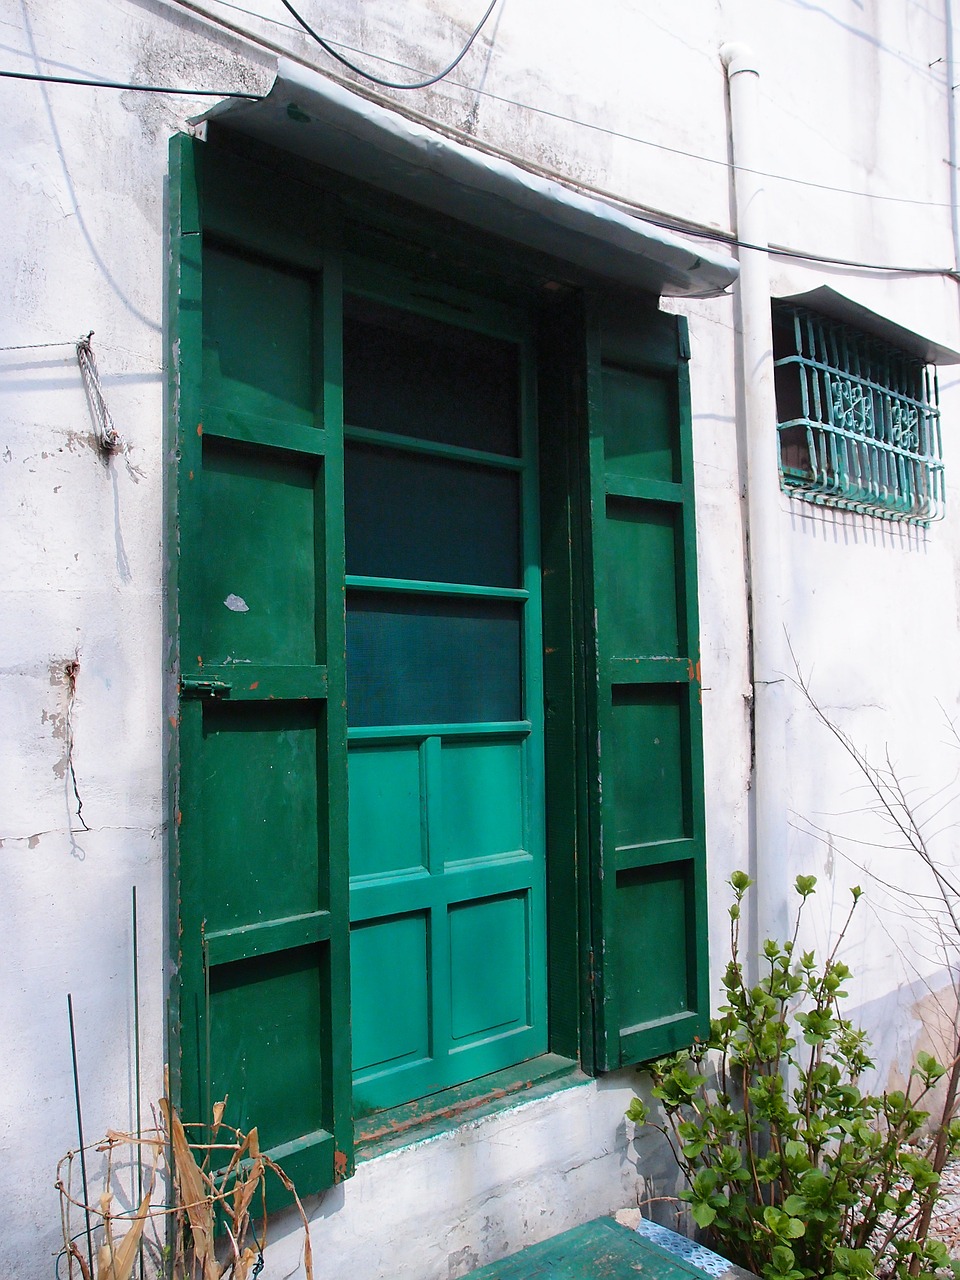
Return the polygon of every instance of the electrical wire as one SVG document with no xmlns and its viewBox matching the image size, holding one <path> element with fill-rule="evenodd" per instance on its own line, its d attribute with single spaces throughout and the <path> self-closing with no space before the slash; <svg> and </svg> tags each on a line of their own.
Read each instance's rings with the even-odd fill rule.
<svg viewBox="0 0 960 1280">
<path fill-rule="evenodd" d="M 670 154 L 731 170 L 735 167 L 728 160 L 692 152 L 560 113 L 497 94 L 491 91 L 453 80 L 456 86 L 466 91 L 515 108 Z M 832 184 L 818 182 L 772 171 L 736 166 L 743 172 L 804 187 L 884 202 L 898 203 L 921 207 L 950 209 L 949 201 L 928 201 L 914 198 L 879 194 Z M 229 0 L 214 0 L 220 6 L 281 28 L 286 31 L 296 31 L 295 27 L 276 18 L 264 15 Z M 407 64 L 337 41 L 338 46 L 399 68 L 415 70 Z M 252 39 L 258 38 L 205 12 L 204 16 Z M 345 65 L 363 75 L 351 62 L 339 56 L 331 47 L 327 51 Z M 386 87 L 408 87 L 399 85 L 367 75 L 369 79 Z M 195 12 L 202 12 L 199 8 L 182 0 L 175 1 Z M 262 41 L 275 52 L 283 52 L 270 42 Z M 448 74 L 455 63 L 440 76 Z"/>
<path fill-rule="evenodd" d="M 728 161 L 664 144 L 503 96 L 477 87 L 455 82 L 460 88 L 516 108 L 667 153 L 730 170 L 735 167 Z M 190 96 L 226 97 L 258 101 L 265 95 L 242 92 L 151 86 L 1 70 L 0 77 L 69 85 Z M 459 55 L 441 73 L 415 84 L 392 82 L 363 71 L 312 30 L 286 0 L 281 1 L 309 33 L 333 57 L 343 65 L 381 87 L 407 89 L 427 87 L 446 77 L 461 61 L 497 3 L 493 0 Z M 885 195 L 800 178 L 787 174 L 740 166 L 742 172 L 813 189 L 855 196 L 874 201 L 906 204 L 919 207 L 950 209 L 950 202 L 920 200 L 915 198 Z M 223 6 L 281 27 L 286 30 L 296 30 L 287 24 L 224 0 L 216 0 Z M 405 65 L 375 54 L 368 55 L 397 66 Z M 212 15 L 204 14 L 209 20 L 226 25 Z M 274 52 L 284 52 L 277 47 L 267 44 Z M 368 52 L 343 45 L 358 53 Z M 245 32 L 247 39 L 256 39 L 251 33 Z M 183 6 L 194 10 L 194 5 Z"/>
<path fill-rule="evenodd" d="M 669 216 L 605 188 L 579 180 L 490 143 L 486 143 L 452 126 L 429 120 L 420 113 L 388 103 L 389 107 L 463 144 L 506 161 L 538 177 L 545 178 L 565 187 L 599 198 L 651 225 L 679 234 L 720 243 L 728 247 L 754 250 L 778 256 L 861 270 L 903 275 L 948 277 L 960 281 L 960 267 L 923 267 L 872 263 L 809 252 L 771 243 L 767 245 L 740 240 L 736 234 L 689 220 Z"/>
<path fill-rule="evenodd" d="M 381 87 L 400 90 L 414 90 L 428 87 L 441 81 L 455 69 L 464 58 L 490 16 L 498 0 L 491 0 L 481 19 L 456 57 L 441 71 L 423 80 L 412 83 L 404 83 L 387 80 L 364 70 L 341 54 L 312 28 L 288 0 L 281 0 L 284 6 L 306 33 L 326 52 L 338 62 L 356 74 Z"/>
<path fill-rule="evenodd" d="M 86 87 L 94 87 L 128 91 L 226 98 L 236 98 L 260 101 L 264 95 L 237 91 L 230 91 L 145 85 L 23 72 L 8 70 L 0 70 L 0 77 L 28 81 Z"/>
<path fill-rule="evenodd" d="M 661 229 L 696 238 L 713 240 L 735 248 L 754 250 L 776 256 L 866 271 L 872 271 L 906 275 L 949 277 L 960 281 L 960 269 L 947 267 L 921 267 L 872 263 L 803 251 L 772 243 L 766 245 L 742 240 L 730 233 L 685 223 L 638 213 L 642 220 Z M 629 202 L 617 201 L 629 208 Z"/>
<path fill-rule="evenodd" d="M 877 201 L 900 203 L 924 207 L 949 209 L 952 205 L 945 201 L 928 201 L 907 197 L 883 195 L 744 166 L 735 165 L 724 159 L 690 152 L 683 149 L 622 132 L 603 125 L 581 120 L 543 108 L 500 96 L 485 90 L 468 86 L 462 86 L 470 92 L 485 96 L 505 104 L 590 130 L 624 141 L 631 142 L 670 154 L 723 168 L 731 172 L 736 170 L 758 176 L 814 189 L 855 196 Z"/>
<path fill-rule="evenodd" d="M 777 244 L 761 245 L 739 240 L 735 234 L 682 219 L 672 218 L 615 193 L 575 179 L 500 148 L 392 102 L 382 100 L 382 104 L 473 148 L 501 158 L 536 175 L 611 202 L 653 226 L 695 238 L 714 241 L 732 248 L 751 249 L 782 257 L 860 270 L 892 274 L 945 277 L 960 281 L 960 271 L 954 267 L 921 267 L 871 263 L 812 253 Z M 0 77 L 149 92 L 240 98 L 259 102 L 265 95 L 240 92 L 189 89 L 135 85 L 0 70 Z M 184 7 L 278 53 L 285 52 L 277 46 L 209 13 L 187 0 L 176 0 Z M 715 160 L 592 125 L 586 125 L 624 139 L 638 142 L 689 157 L 734 168 L 728 162 Z M 461 61 L 495 6 L 497 0 L 492 0 L 483 17 L 459 55 L 443 72 L 423 83 L 423 87 L 444 77 Z M 419 86 L 395 84 L 366 74 L 330 49 L 336 59 L 366 78 L 384 87 L 413 88 Z M 583 123 L 544 109 L 513 102 L 516 106 L 575 124 Z M 896 197 L 873 197 L 870 193 L 827 187 L 831 189 L 874 199 L 900 199 Z M 798 182 L 802 180 L 756 170 L 748 170 L 758 175 Z M 306 30 L 326 48 L 327 43 L 303 23 Z M 287 0 L 281 1 L 302 22 Z M 511 105 L 511 99 L 497 99 Z"/>
</svg>

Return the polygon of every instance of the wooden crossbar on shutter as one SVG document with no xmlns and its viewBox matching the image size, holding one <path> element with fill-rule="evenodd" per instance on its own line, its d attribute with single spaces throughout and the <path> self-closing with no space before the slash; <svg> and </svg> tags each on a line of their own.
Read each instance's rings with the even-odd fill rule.
<svg viewBox="0 0 960 1280">
<path fill-rule="evenodd" d="M 589 425 L 585 514 L 586 680 L 591 727 L 587 750 L 590 790 L 591 941 L 595 1015 L 595 1066 L 602 1071 L 651 1058 L 690 1043 L 708 1027 L 702 744 L 691 431 L 686 321 L 633 303 L 599 307 L 588 337 L 587 406 Z"/>
</svg>

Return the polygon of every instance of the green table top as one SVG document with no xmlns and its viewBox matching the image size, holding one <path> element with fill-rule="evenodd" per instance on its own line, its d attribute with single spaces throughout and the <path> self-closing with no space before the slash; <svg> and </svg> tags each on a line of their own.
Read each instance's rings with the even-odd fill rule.
<svg viewBox="0 0 960 1280">
<path fill-rule="evenodd" d="M 574 1228 L 548 1240 L 530 1246 L 513 1256 L 470 1272 L 466 1280 L 635 1280 L 641 1276 L 646 1280 L 704 1280 L 704 1273 L 610 1218 L 601 1218 Z"/>
</svg>

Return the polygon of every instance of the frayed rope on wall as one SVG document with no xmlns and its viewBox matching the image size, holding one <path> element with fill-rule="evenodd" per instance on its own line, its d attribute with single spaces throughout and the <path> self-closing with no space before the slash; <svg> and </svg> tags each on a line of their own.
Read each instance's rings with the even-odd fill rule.
<svg viewBox="0 0 960 1280">
<path fill-rule="evenodd" d="M 89 407 L 94 420 L 98 445 L 102 452 L 109 455 L 124 451 L 124 442 L 115 427 L 102 391 L 96 360 L 91 344 L 93 330 L 76 342 L 76 352 Z"/>
</svg>

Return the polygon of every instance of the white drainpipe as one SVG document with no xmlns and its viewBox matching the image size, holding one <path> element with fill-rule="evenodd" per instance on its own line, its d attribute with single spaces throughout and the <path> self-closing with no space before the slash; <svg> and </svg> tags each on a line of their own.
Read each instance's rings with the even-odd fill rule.
<svg viewBox="0 0 960 1280">
<path fill-rule="evenodd" d="M 758 248 L 739 248 L 740 272 L 736 296 L 739 315 L 738 339 L 742 381 L 742 440 L 745 450 L 740 469 L 746 486 L 746 526 L 753 707 L 753 841 L 751 873 L 756 881 L 755 900 L 760 938 L 786 936 L 788 899 L 785 709 L 786 642 L 782 596 L 781 553 L 781 509 L 773 362 L 768 243 L 762 178 L 757 171 L 767 168 L 762 142 L 758 67 L 748 47 L 727 43 L 720 49 L 728 81 L 738 240 Z"/>
<path fill-rule="evenodd" d="M 958 55 L 960 51 L 960 39 L 955 18 L 953 0 L 945 0 L 946 67 L 948 126 L 948 146 L 951 216 L 955 266 L 960 272 L 960 209 L 958 205 L 958 152 L 956 104 Z"/>
</svg>

